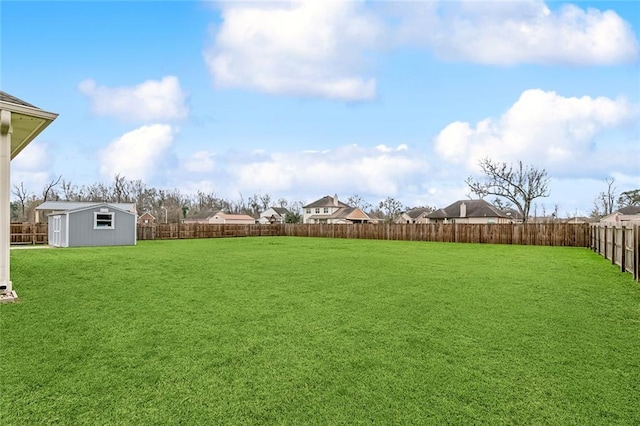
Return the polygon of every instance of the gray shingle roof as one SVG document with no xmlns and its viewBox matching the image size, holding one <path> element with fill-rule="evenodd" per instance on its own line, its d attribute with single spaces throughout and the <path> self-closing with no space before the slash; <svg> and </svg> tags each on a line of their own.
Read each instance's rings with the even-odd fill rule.
<svg viewBox="0 0 640 426">
<path fill-rule="evenodd" d="M 427 216 L 428 217 L 433 219 L 452 218 L 460 218 L 460 208 L 462 203 L 464 203 L 466 207 L 466 213 L 465 217 L 495 217 L 510 218 L 504 213 L 491 204 L 484 200 L 460 200 L 453 203 L 443 209 L 439 209 Z"/>
<path fill-rule="evenodd" d="M 22 100 L 3 91 L 0 91 L 0 101 L 29 107 L 39 109 L 39 108 Z"/>
<path fill-rule="evenodd" d="M 334 197 L 330 196 L 325 196 L 320 199 L 313 202 L 307 205 L 303 206 L 303 208 L 309 208 L 330 207 L 336 207 L 334 203 Z M 349 208 L 352 206 L 350 206 L 338 200 L 338 207 Z"/>
<path fill-rule="evenodd" d="M 291 212 L 287 209 L 283 207 L 272 207 L 273 210 L 280 215 L 284 217 L 286 215 L 290 213 Z"/>
<path fill-rule="evenodd" d="M 429 213 L 431 212 L 431 208 L 423 207 L 419 207 L 421 208 L 415 208 L 407 211 L 404 213 L 410 217 L 410 218 L 415 219 L 416 219 L 425 213 Z"/>
<path fill-rule="evenodd" d="M 618 212 L 624 215 L 631 215 L 640 214 L 640 206 L 627 206 L 622 208 L 621 207 L 618 211 Z"/>
</svg>

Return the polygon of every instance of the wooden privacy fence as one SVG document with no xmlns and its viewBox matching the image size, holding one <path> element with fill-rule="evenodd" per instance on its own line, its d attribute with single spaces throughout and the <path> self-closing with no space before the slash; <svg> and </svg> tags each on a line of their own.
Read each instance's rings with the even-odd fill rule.
<svg viewBox="0 0 640 426">
<path fill-rule="evenodd" d="M 591 249 L 600 254 L 606 259 L 610 259 L 612 264 L 620 266 L 621 272 L 628 272 L 632 273 L 635 280 L 640 282 L 640 224 L 636 223 L 635 224 L 617 225 L 606 225 L 594 224 L 590 226 L 590 231 Z"/>
<path fill-rule="evenodd" d="M 237 237 L 260 236 L 280 236 L 281 232 L 278 225 L 247 225 L 225 224 L 189 224 L 167 223 L 168 224 L 146 225 L 138 225 L 137 230 L 137 236 L 138 240 L 188 239 L 205 238 L 220 238 Z"/>
<path fill-rule="evenodd" d="M 10 244 L 16 245 L 21 244 L 48 244 L 48 228 L 46 223 L 10 223 Z"/>
<path fill-rule="evenodd" d="M 192 238 L 212 238 L 258 236 L 290 236 L 336 238 L 374 239 L 420 241 L 481 243 L 564 246 L 589 247 L 589 227 L 585 224 L 563 224 L 559 223 L 518 225 L 506 224 L 294 224 L 256 225 L 201 224 L 178 224 L 138 225 L 138 240 Z"/>
<path fill-rule="evenodd" d="M 354 224 L 346 225 L 324 224 L 289 224 L 281 225 L 283 230 L 282 235 L 293 236 L 370 239 L 421 241 L 479 243 L 532 245 L 589 247 L 589 229 L 587 224 L 569 224 L 559 223 L 537 224 L 449 224 L 438 223 L 434 224 Z"/>
<path fill-rule="evenodd" d="M 137 240 L 246 237 L 253 236 L 288 236 L 420 241 L 506 244 L 587 247 L 592 246 L 589 225 L 556 223 L 538 224 L 359 224 L 286 224 L 262 225 L 206 224 L 185 224 L 170 223 L 153 225 L 137 225 Z M 47 224 L 12 224 L 11 233 L 12 244 L 28 243 L 47 244 Z"/>
</svg>

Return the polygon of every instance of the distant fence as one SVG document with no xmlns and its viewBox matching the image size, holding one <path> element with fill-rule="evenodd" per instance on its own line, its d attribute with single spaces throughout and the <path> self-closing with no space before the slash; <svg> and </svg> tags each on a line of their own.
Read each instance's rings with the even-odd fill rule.
<svg viewBox="0 0 640 426">
<path fill-rule="evenodd" d="M 259 236 L 281 236 L 280 225 L 247 225 L 225 224 L 189 224 L 167 223 L 168 224 L 146 225 L 138 225 L 137 230 L 137 236 L 138 240 L 190 239 L 205 238 L 221 238 Z"/>
<path fill-rule="evenodd" d="M 556 246 L 591 247 L 590 227 L 586 224 L 570 224 L 558 223 L 536 224 L 353 224 L 283 224 L 261 225 L 205 224 L 185 224 L 170 223 L 151 225 L 137 225 L 137 240 L 151 240 L 272 236 L 287 236 L 366 239 L 421 241 L 506 244 Z M 47 243 L 47 224 L 12 224 L 11 237 L 12 243 Z"/>
<path fill-rule="evenodd" d="M 46 223 L 10 223 L 10 244 L 16 245 L 23 244 L 48 244 L 48 229 Z"/>
<path fill-rule="evenodd" d="M 138 240 L 161 239 L 241 237 L 248 236 L 290 236 L 336 238 L 371 239 L 421 241 L 484 243 L 589 247 L 589 228 L 587 224 L 572 224 L 551 223 L 547 224 L 409 224 L 290 224 L 258 225 L 180 224 L 138 225 Z"/>
<path fill-rule="evenodd" d="M 610 259 L 612 264 L 620 266 L 621 272 L 630 272 L 636 281 L 640 281 L 640 224 L 617 225 L 603 225 L 597 224 L 591 225 L 590 230 L 591 249 L 600 254 L 606 259 Z"/>
<path fill-rule="evenodd" d="M 283 235 L 294 236 L 370 239 L 422 241 L 502 244 L 589 247 L 589 229 L 587 224 L 564 224 L 560 223 L 538 224 L 437 224 L 357 224 L 345 225 L 323 224 L 312 225 L 302 224 L 283 224 Z"/>
</svg>

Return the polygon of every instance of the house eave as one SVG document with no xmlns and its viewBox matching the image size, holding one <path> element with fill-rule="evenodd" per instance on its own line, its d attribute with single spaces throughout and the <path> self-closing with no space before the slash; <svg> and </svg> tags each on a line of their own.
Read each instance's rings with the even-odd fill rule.
<svg viewBox="0 0 640 426">
<path fill-rule="evenodd" d="M 50 124 L 58 117 L 58 114 L 46 111 L 36 108 L 4 101 L 0 101 L 0 110 L 11 112 L 11 120 L 12 134 L 10 154 L 10 158 L 13 159 Z"/>
</svg>

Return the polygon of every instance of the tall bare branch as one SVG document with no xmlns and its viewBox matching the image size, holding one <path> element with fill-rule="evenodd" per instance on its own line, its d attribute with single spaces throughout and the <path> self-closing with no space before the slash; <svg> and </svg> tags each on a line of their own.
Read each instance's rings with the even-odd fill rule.
<svg viewBox="0 0 640 426">
<path fill-rule="evenodd" d="M 470 177 L 465 180 L 471 191 L 481 197 L 492 195 L 506 199 L 514 205 L 522 215 L 526 222 L 528 218 L 532 202 L 537 198 L 549 196 L 550 178 L 545 169 L 539 169 L 530 165 L 526 165 L 520 160 L 515 165 L 493 161 L 489 157 L 478 162 L 485 176 L 479 179 Z"/>
</svg>

